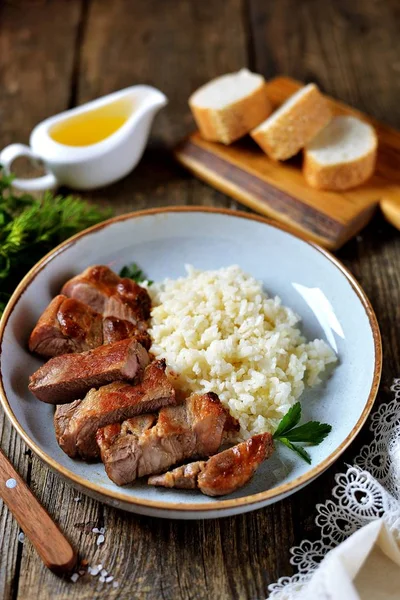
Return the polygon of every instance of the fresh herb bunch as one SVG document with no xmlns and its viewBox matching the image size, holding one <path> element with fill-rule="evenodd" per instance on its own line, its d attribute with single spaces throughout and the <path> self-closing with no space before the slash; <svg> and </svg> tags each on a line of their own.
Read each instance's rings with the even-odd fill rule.
<svg viewBox="0 0 400 600">
<path fill-rule="evenodd" d="M 149 286 L 153 284 L 154 282 L 146 277 L 144 273 L 136 263 L 132 263 L 129 265 L 125 265 L 120 271 L 119 275 L 122 277 L 131 279 L 138 283 L 146 281 Z"/>
<path fill-rule="evenodd" d="M 273 436 L 275 440 L 280 442 L 299 455 L 309 464 L 311 464 L 311 458 L 308 452 L 301 446 L 296 443 L 306 443 L 310 445 L 317 445 L 321 443 L 330 432 L 332 428 L 329 424 L 326 424 L 315 421 L 310 421 L 297 427 L 295 426 L 299 423 L 301 416 L 301 404 L 298 402 L 292 406 L 280 422 Z"/>
<path fill-rule="evenodd" d="M 80 199 L 72 196 L 53 195 L 49 192 L 45 193 L 41 199 L 34 198 L 31 194 L 13 195 L 12 184 L 13 176 L 7 176 L 2 173 L 0 168 L 0 316 L 10 296 L 19 282 L 26 273 L 41 257 L 70 236 L 111 216 L 112 210 L 101 210 L 88 204 Z"/>
</svg>

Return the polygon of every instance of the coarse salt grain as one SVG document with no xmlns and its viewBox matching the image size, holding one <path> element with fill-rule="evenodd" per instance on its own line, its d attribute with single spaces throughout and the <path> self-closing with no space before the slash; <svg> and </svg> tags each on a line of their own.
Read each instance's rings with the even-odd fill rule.
<svg viewBox="0 0 400 600">
<path fill-rule="evenodd" d="M 96 543 L 98 546 L 104 543 L 105 538 L 102 534 L 98 536 Z"/>
<path fill-rule="evenodd" d="M 107 577 L 106 577 L 105 581 L 106 583 L 110 583 L 114 578 L 113 576 L 109 576 Z"/>
<path fill-rule="evenodd" d="M 105 581 L 105 577 L 103 576 L 102 575 L 99 579 L 100 582 L 104 583 Z"/>
<path fill-rule="evenodd" d="M 101 533 L 99 529 L 97 527 L 93 527 L 95 528 L 92 528 L 92 533 L 98 534 Z"/>
<path fill-rule="evenodd" d="M 11 478 L 6 481 L 6 487 L 10 489 L 15 488 L 17 485 L 17 481 L 13 478 Z"/>
<path fill-rule="evenodd" d="M 18 536 L 18 540 L 20 543 L 24 543 L 25 536 L 23 532 L 20 532 Z"/>
<path fill-rule="evenodd" d="M 102 569 L 101 571 L 101 575 L 105 577 L 106 575 L 107 577 L 108 573 L 106 569 Z"/>
<path fill-rule="evenodd" d="M 77 573 L 73 573 L 70 578 L 73 583 L 76 583 L 79 578 L 79 574 Z"/>
<path fill-rule="evenodd" d="M 75 497 L 74 500 L 74 502 L 81 502 L 81 498 L 79 497 Z"/>
<path fill-rule="evenodd" d="M 116 581 L 115 581 L 112 583 L 112 587 L 115 588 L 119 587 L 119 583 Z"/>
<path fill-rule="evenodd" d="M 104 527 L 101 527 L 99 531 L 100 534 L 104 534 L 106 530 Z"/>
</svg>

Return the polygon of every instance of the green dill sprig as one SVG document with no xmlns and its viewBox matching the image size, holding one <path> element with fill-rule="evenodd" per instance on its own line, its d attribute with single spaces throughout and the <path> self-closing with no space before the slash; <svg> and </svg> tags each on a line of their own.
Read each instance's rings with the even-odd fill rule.
<svg viewBox="0 0 400 600">
<path fill-rule="evenodd" d="M 40 199 L 28 194 L 15 195 L 12 189 L 13 176 L 8 176 L 2 173 L 0 169 L 0 316 L 15 287 L 27 272 L 41 257 L 70 236 L 107 218 L 112 214 L 112 210 L 103 210 L 91 205 L 76 197 L 57 195 L 47 192 Z"/>
<path fill-rule="evenodd" d="M 297 401 L 289 410 L 280 422 L 273 436 L 275 440 L 280 442 L 303 458 L 309 464 L 311 464 L 311 457 L 304 447 L 298 445 L 298 443 L 306 443 L 314 446 L 320 444 L 330 432 L 332 428 L 329 424 L 321 423 L 317 421 L 310 421 L 297 427 L 295 426 L 299 423 L 301 416 L 301 404 Z"/>
<path fill-rule="evenodd" d="M 150 287 L 154 282 L 146 277 L 144 273 L 136 263 L 131 263 L 130 265 L 126 265 L 121 269 L 119 273 L 120 277 L 127 278 L 131 279 L 138 283 L 144 282 L 145 280 Z"/>
</svg>

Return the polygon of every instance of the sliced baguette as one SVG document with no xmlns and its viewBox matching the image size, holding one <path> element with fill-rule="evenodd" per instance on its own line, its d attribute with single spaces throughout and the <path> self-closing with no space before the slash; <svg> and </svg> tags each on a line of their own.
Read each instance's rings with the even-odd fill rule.
<svg viewBox="0 0 400 600">
<path fill-rule="evenodd" d="M 285 160 L 297 154 L 321 129 L 327 125 L 332 116 L 328 103 L 315 84 L 309 84 L 302 88 L 294 94 L 267 119 L 250 133 L 253 138 L 270 157 L 276 160 Z"/>
<path fill-rule="evenodd" d="M 245 68 L 238 72 L 224 75 L 213 80 L 198 89 L 189 99 L 189 105 L 203 138 L 212 141 L 216 141 L 229 144 L 245 135 L 260 123 L 271 113 L 272 109 L 266 90 L 266 84 L 264 79 L 261 75 L 253 74 Z"/>
<path fill-rule="evenodd" d="M 304 176 L 308 184 L 314 188 L 338 191 L 350 189 L 365 182 L 373 173 L 375 168 L 377 151 L 377 137 L 373 127 L 353 116 L 337 116 L 305 147 L 303 169 Z"/>
</svg>

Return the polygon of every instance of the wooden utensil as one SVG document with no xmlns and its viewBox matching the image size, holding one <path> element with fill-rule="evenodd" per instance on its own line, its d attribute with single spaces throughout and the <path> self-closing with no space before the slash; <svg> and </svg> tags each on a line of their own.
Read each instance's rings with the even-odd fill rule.
<svg viewBox="0 0 400 600">
<path fill-rule="evenodd" d="M 0 451 L 0 495 L 16 519 L 18 523 L 37 551 L 46 566 L 55 573 L 62 574 L 71 570 L 76 563 L 77 555 L 52 519 L 36 498 L 1 450 Z"/>
<path fill-rule="evenodd" d="M 372 217 L 381 200 L 385 199 L 382 209 L 386 217 L 396 226 L 400 227 L 400 133 L 382 124 L 376 120 L 350 107 L 330 98 L 330 103 L 334 114 L 348 114 L 357 116 L 373 125 L 376 129 L 380 141 L 376 174 L 362 186 L 340 193 L 317 190 L 308 186 L 303 176 L 299 157 L 287 162 L 277 162 L 269 159 L 248 136 L 229 146 L 203 140 L 198 132 L 193 133 L 176 148 L 175 155 L 178 161 L 196 175 L 211 185 L 260 213 L 285 223 L 298 232 L 332 250 L 337 249 L 362 229 Z M 268 82 L 268 94 L 274 105 L 278 106 L 304 84 L 289 78 L 279 77 Z"/>
</svg>

